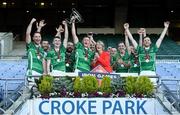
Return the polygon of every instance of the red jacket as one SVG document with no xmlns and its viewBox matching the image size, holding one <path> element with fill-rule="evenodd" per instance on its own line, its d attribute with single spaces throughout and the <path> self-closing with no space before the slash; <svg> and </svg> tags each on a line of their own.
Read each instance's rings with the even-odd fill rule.
<svg viewBox="0 0 180 115">
<path fill-rule="evenodd" d="M 104 67 L 104 69 L 108 72 L 112 72 L 112 69 L 110 65 L 111 65 L 110 62 L 110 56 L 109 52 L 103 51 L 99 56 L 99 57 L 96 62 L 97 63 L 93 63 L 92 66 L 94 68 L 99 65 L 102 65 L 100 66 Z"/>
</svg>

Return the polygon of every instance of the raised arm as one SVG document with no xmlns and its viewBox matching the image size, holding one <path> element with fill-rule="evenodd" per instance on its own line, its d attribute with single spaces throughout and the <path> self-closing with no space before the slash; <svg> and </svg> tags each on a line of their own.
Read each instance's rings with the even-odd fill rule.
<svg viewBox="0 0 180 115">
<path fill-rule="evenodd" d="M 41 20 L 38 24 L 38 22 L 36 23 L 37 31 L 37 32 L 41 32 L 42 27 L 43 27 L 47 24 L 43 22 L 45 22 L 45 20 Z"/>
<path fill-rule="evenodd" d="M 142 33 L 142 29 L 140 28 L 137 32 L 139 35 L 139 46 L 142 46 L 142 41 L 143 37 Z"/>
<path fill-rule="evenodd" d="M 140 28 L 141 32 L 142 32 L 142 36 L 145 37 L 146 37 L 146 29 L 144 28 Z"/>
<path fill-rule="evenodd" d="M 132 35 L 129 30 L 129 25 L 130 24 L 126 23 L 124 25 L 125 32 L 126 31 L 129 38 L 135 48 L 136 49 L 138 45 L 136 41 L 134 39 Z"/>
<path fill-rule="evenodd" d="M 63 30 L 62 25 L 59 25 L 58 29 L 57 27 L 56 30 L 57 32 L 55 36 L 57 36 L 61 38 L 61 33 L 64 32 L 64 28 Z"/>
<path fill-rule="evenodd" d="M 47 62 L 47 73 L 49 76 L 50 72 L 50 68 L 51 60 L 48 59 Z"/>
<path fill-rule="evenodd" d="M 164 22 L 164 29 L 156 43 L 156 46 L 159 48 L 162 42 L 162 40 L 163 40 L 166 33 L 168 29 L 170 22 L 168 21 L 166 22 Z"/>
<path fill-rule="evenodd" d="M 72 17 L 72 29 L 71 27 L 72 31 L 72 35 L 74 43 L 75 44 L 76 44 L 80 41 L 79 40 L 76 34 L 75 23 L 75 19 L 76 18 Z"/>
<path fill-rule="evenodd" d="M 33 23 L 37 20 L 34 18 L 33 18 L 27 28 L 26 33 L 26 42 L 28 45 L 31 41 L 31 34 L 30 36 L 31 32 Z"/>
<path fill-rule="evenodd" d="M 131 53 L 130 49 L 129 45 L 130 47 L 129 42 L 127 32 L 126 31 L 124 32 L 125 38 L 125 44 L 129 54 Z"/>
<path fill-rule="evenodd" d="M 87 35 L 90 39 L 91 44 L 97 45 L 96 44 L 96 43 L 93 38 L 93 32 L 89 32 Z"/>
<path fill-rule="evenodd" d="M 67 47 L 68 37 L 69 37 L 68 30 L 67 22 L 65 21 L 62 22 L 62 23 L 64 26 L 65 31 L 64 32 L 64 37 L 63 44 L 65 48 Z"/>
<path fill-rule="evenodd" d="M 47 73 L 47 64 L 45 59 L 43 57 L 43 62 L 42 60 L 43 64 L 42 62 L 43 66 L 43 75 L 46 75 Z"/>
</svg>

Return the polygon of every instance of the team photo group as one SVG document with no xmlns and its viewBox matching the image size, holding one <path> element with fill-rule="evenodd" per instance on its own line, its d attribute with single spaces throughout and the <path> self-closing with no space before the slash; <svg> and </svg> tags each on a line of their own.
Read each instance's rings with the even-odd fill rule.
<svg viewBox="0 0 180 115">
<path fill-rule="evenodd" d="M 76 23 L 76 17 L 72 16 L 70 25 L 67 21 L 62 21 L 58 28 L 54 29 L 56 33 L 51 44 L 48 40 L 44 40 L 41 34 L 41 29 L 46 25 L 45 20 L 37 21 L 34 17 L 30 22 L 27 28 L 26 33 L 26 41 L 28 60 L 28 68 L 27 75 L 48 75 L 59 76 L 64 73 L 69 72 L 89 72 L 93 69 L 99 66 L 103 67 L 108 73 L 137 73 L 143 75 L 143 73 L 150 73 L 155 72 L 155 66 L 156 54 L 165 36 L 169 26 L 170 22 L 164 22 L 164 28 L 162 32 L 157 40 L 155 44 L 152 43 L 150 37 L 146 35 L 146 28 L 140 28 L 137 33 L 139 34 L 139 41 L 136 41 L 133 37 L 129 29 L 129 24 L 127 23 L 124 24 L 124 39 L 122 39 L 117 43 L 117 47 L 106 46 L 101 40 L 95 41 L 93 37 L 95 37 L 94 32 L 89 32 L 86 37 L 85 35 L 80 42 L 75 25 Z M 36 25 L 36 31 L 32 34 L 31 29 L 32 31 L 33 24 Z M 72 40 L 70 39 L 69 34 L 72 36 Z"/>
</svg>

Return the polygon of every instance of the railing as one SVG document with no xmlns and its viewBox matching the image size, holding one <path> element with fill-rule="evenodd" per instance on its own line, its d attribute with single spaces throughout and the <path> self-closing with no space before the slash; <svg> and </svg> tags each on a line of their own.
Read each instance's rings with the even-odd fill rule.
<svg viewBox="0 0 180 115">
<path fill-rule="evenodd" d="M 17 89 L 13 91 L 11 95 L 10 94 L 7 98 L 3 98 L 5 99 L 0 103 L 0 111 L 1 109 L 0 114 L 5 113 L 6 110 L 13 104 L 14 104 L 15 101 L 22 95 L 21 90 L 24 85 L 24 83 L 23 83 L 19 85 Z"/>
<path fill-rule="evenodd" d="M 170 61 L 175 60 L 180 60 L 180 55 L 156 55 L 156 59 L 159 60 L 172 60 Z"/>
<path fill-rule="evenodd" d="M 1 43 L 0 47 L 1 45 L 0 50 L 0 55 L 6 55 L 10 52 L 12 51 L 13 47 L 13 33 L 7 32 L 2 32 L 4 33 L 0 32 L 0 45 Z"/>
<path fill-rule="evenodd" d="M 21 79 L 19 78 L 0 78 L 0 81 L 5 81 L 5 88 L 4 93 L 3 100 L 0 104 L 0 114 L 4 113 L 18 98 L 18 97 L 22 95 L 21 90 L 23 86 L 26 86 L 26 77 L 22 78 Z M 7 82 L 12 81 L 16 81 L 18 80 L 22 80 L 21 84 L 20 82 L 17 88 L 13 91 L 12 91 L 10 95 L 8 95 L 8 88 L 7 88 L 10 83 Z"/>
<path fill-rule="evenodd" d="M 25 55 L 0 55 L 0 59 L 5 59 L 5 60 L 10 58 L 11 59 L 15 58 L 15 59 L 19 58 L 21 59 L 25 59 L 29 58 Z"/>
<path fill-rule="evenodd" d="M 160 88 L 162 92 L 164 97 L 166 97 L 171 104 L 171 108 L 174 107 L 179 113 L 180 111 L 180 78 L 179 80 L 177 79 L 172 80 L 174 79 L 162 79 L 161 82 Z M 178 83 L 173 85 L 177 85 L 178 87 L 177 92 L 176 90 L 176 95 L 173 93 L 163 81 L 175 81 Z"/>
</svg>

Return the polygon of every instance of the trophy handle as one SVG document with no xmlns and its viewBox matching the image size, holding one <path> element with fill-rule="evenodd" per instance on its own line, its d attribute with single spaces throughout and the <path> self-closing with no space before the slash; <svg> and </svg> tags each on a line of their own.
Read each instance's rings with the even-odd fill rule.
<svg viewBox="0 0 180 115">
<path fill-rule="evenodd" d="M 72 8 L 72 12 L 71 17 L 73 14 L 73 17 L 74 15 L 77 20 L 77 22 L 83 23 L 84 21 L 80 13 L 74 8 Z"/>
<path fill-rule="evenodd" d="M 72 24 L 72 20 L 71 19 L 73 15 L 75 18 L 75 23 L 83 23 L 84 21 L 80 13 L 74 8 L 72 8 L 72 12 L 70 16 L 70 19 L 65 19 L 65 21 L 69 24 L 67 25 L 71 25 Z"/>
</svg>

